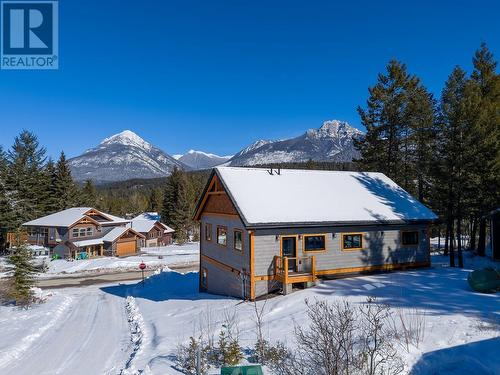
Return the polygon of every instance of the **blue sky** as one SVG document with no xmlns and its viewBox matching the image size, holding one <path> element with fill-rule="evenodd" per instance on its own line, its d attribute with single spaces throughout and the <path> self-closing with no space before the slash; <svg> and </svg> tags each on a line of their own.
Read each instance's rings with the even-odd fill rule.
<svg viewBox="0 0 500 375">
<path fill-rule="evenodd" d="M 232 154 L 256 139 L 270 139 L 296 136 L 328 119 L 343 119 L 360 128 L 356 107 L 365 103 L 367 90 L 392 57 L 407 63 L 410 71 L 418 75 L 432 92 L 438 95 L 447 76 L 457 64 L 470 71 L 472 54 L 482 41 L 486 41 L 497 58 L 500 54 L 499 1 L 493 1 L 271 1 L 215 0 L 193 1 L 60 0 L 60 68 L 56 71 L 0 71 L 0 144 L 9 148 L 15 135 L 25 128 L 36 132 L 52 157 L 63 150 L 72 157 L 97 144 L 101 139 L 125 129 L 130 129 L 172 154 L 184 152 L 191 148 L 222 154 Z"/>
</svg>

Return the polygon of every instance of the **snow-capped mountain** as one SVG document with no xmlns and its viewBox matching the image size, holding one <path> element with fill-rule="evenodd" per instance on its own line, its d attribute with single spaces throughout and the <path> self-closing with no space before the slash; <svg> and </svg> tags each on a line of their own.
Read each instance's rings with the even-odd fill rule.
<svg viewBox="0 0 500 375">
<path fill-rule="evenodd" d="M 190 169 L 189 167 L 153 145 L 149 143 L 133 132 L 128 129 L 120 133 L 104 139 L 97 147 L 87 150 L 80 156 L 70 159 L 69 162 L 72 172 L 73 178 L 77 181 L 83 181 L 87 179 L 91 179 L 97 183 L 127 180 L 135 178 L 148 178 L 163 177 L 169 175 L 175 166 L 184 169 Z"/>
<path fill-rule="evenodd" d="M 189 150 L 186 154 L 182 155 L 176 155 L 173 157 L 195 170 L 207 169 L 224 163 L 228 161 L 233 156 L 221 156 L 201 151 Z"/>
<path fill-rule="evenodd" d="M 353 145 L 353 140 L 363 134 L 361 131 L 351 126 L 346 122 L 335 120 L 325 121 L 319 129 L 309 129 L 302 135 L 294 138 L 276 141 L 261 140 L 252 144 L 238 153 L 229 161 L 229 165 L 234 166 L 246 166 L 273 163 L 296 162 L 304 162 L 309 160 L 320 161 L 332 161 L 343 162 L 350 161 L 359 156 L 358 152 Z"/>
</svg>

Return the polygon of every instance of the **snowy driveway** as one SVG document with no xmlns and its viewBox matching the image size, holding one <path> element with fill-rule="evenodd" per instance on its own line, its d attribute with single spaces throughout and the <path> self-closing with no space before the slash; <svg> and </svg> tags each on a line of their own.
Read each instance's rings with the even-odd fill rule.
<svg viewBox="0 0 500 375">
<path fill-rule="evenodd" d="M 44 304 L 35 306 L 29 311 L 17 310 L 1 307 L 0 330 L 2 337 L 0 341 L 0 373 L 21 375 L 26 374 L 73 374 L 117 374 L 126 362 L 130 353 L 130 333 L 125 310 L 125 302 L 123 298 L 104 293 L 98 288 L 91 287 L 58 292 Z"/>
</svg>

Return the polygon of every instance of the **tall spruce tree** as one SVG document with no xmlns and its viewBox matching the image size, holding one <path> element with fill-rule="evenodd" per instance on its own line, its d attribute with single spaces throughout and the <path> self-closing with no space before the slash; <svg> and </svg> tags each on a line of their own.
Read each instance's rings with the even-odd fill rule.
<svg viewBox="0 0 500 375">
<path fill-rule="evenodd" d="M 44 169 L 44 179 L 46 186 L 45 214 L 50 214 L 58 211 L 60 207 L 59 200 L 57 195 L 56 182 L 56 167 L 54 162 L 50 157 Z"/>
<path fill-rule="evenodd" d="M 41 182 L 43 179 L 43 170 L 46 157 L 46 152 L 45 148 L 41 147 L 35 133 L 24 130 L 15 139 L 12 147 L 7 154 L 7 161 L 8 171 L 6 179 L 7 193 L 10 199 L 12 210 L 16 213 L 9 225 L 10 229 L 19 228 L 23 222 L 34 219 L 40 216 L 44 213 L 44 192 L 46 188 Z"/>
<path fill-rule="evenodd" d="M 7 182 L 6 180 L 8 171 L 7 166 L 7 162 L 6 155 L 1 146 L 0 147 L 0 238 L 2 239 L 0 244 L 0 248 L 4 247 L 2 246 L 5 239 L 5 233 L 10 229 L 11 223 L 13 219 L 13 214 L 10 200 L 8 199 Z"/>
<path fill-rule="evenodd" d="M 175 167 L 171 174 L 167 179 L 164 191 L 164 197 L 162 215 L 162 220 L 168 225 L 175 229 L 174 238 L 180 243 L 187 241 L 190 227 L 190 218 L 191 214 L 188 193 L 187 180 L 184 172 Z"/>
<path fill-rule="evenodd" d="M 92 207 L 96 207 L 98 204 L 98 196 L 97 191 L 92 181 L 92 180 L 89 179 L 85 181 L 83 186 L 80 192 L 79 204 L 82 206 Z"/>
<path fill-rule="evenodd" d="M 67 160 L 64 152 L 61 152 L 60 156 L 56 164 L 55 185 L 55 196 L 58 202 L 59 210 L 61 210 L 72 207 L 76 205 L 78 200 L 78 190 L 76 185 L 71 175 L 71 171 Z"/>
<path fill-rule="evenodd" d="M 153 188 L 149 196 L 148 209 L 149 211 L 154 212 L 160 212 L 162 211 L 163 201 L 163 193 L 161 189 L 159 188 Z"/>
<path fill-rule="evenodd" d="M 497 61 L 484 42 L 475 53 L 473 60 L 474 69 L 471 75 L 471 85 L 470 92 L 475 93 L 478 99 L 474 104 L 475 111 L 474 116 L 468 116 L 471 122 L 474 139 L 474 151 L 471 156 L 473 163 L 471 170 L 474 180 L 474 219 L 479 220 L 479 235 L 477 251 L 479 255 L 485 255 L 486 231 L 486 222 L 485 215 L 499 204 L 500 200 L 500 76 L 496 73 Z"/>
</svg>

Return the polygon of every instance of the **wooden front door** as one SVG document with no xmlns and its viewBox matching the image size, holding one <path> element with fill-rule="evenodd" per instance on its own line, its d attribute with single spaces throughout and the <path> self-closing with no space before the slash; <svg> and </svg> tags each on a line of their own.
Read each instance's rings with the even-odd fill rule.
<svg viewBox="0 0 500 375">
<path fill-rule="evenodd" d="M 297 239 L 294 235 L 289 237 L 285 236 L 286 237 L 282 237 L 282 256 L 285 257 L 292 258 L 296 258 L 297 243 Z M 288 262 L 288 270 L 292 272 L 296 271 L 296 259 L 289 259 Z"/>
</svg>

